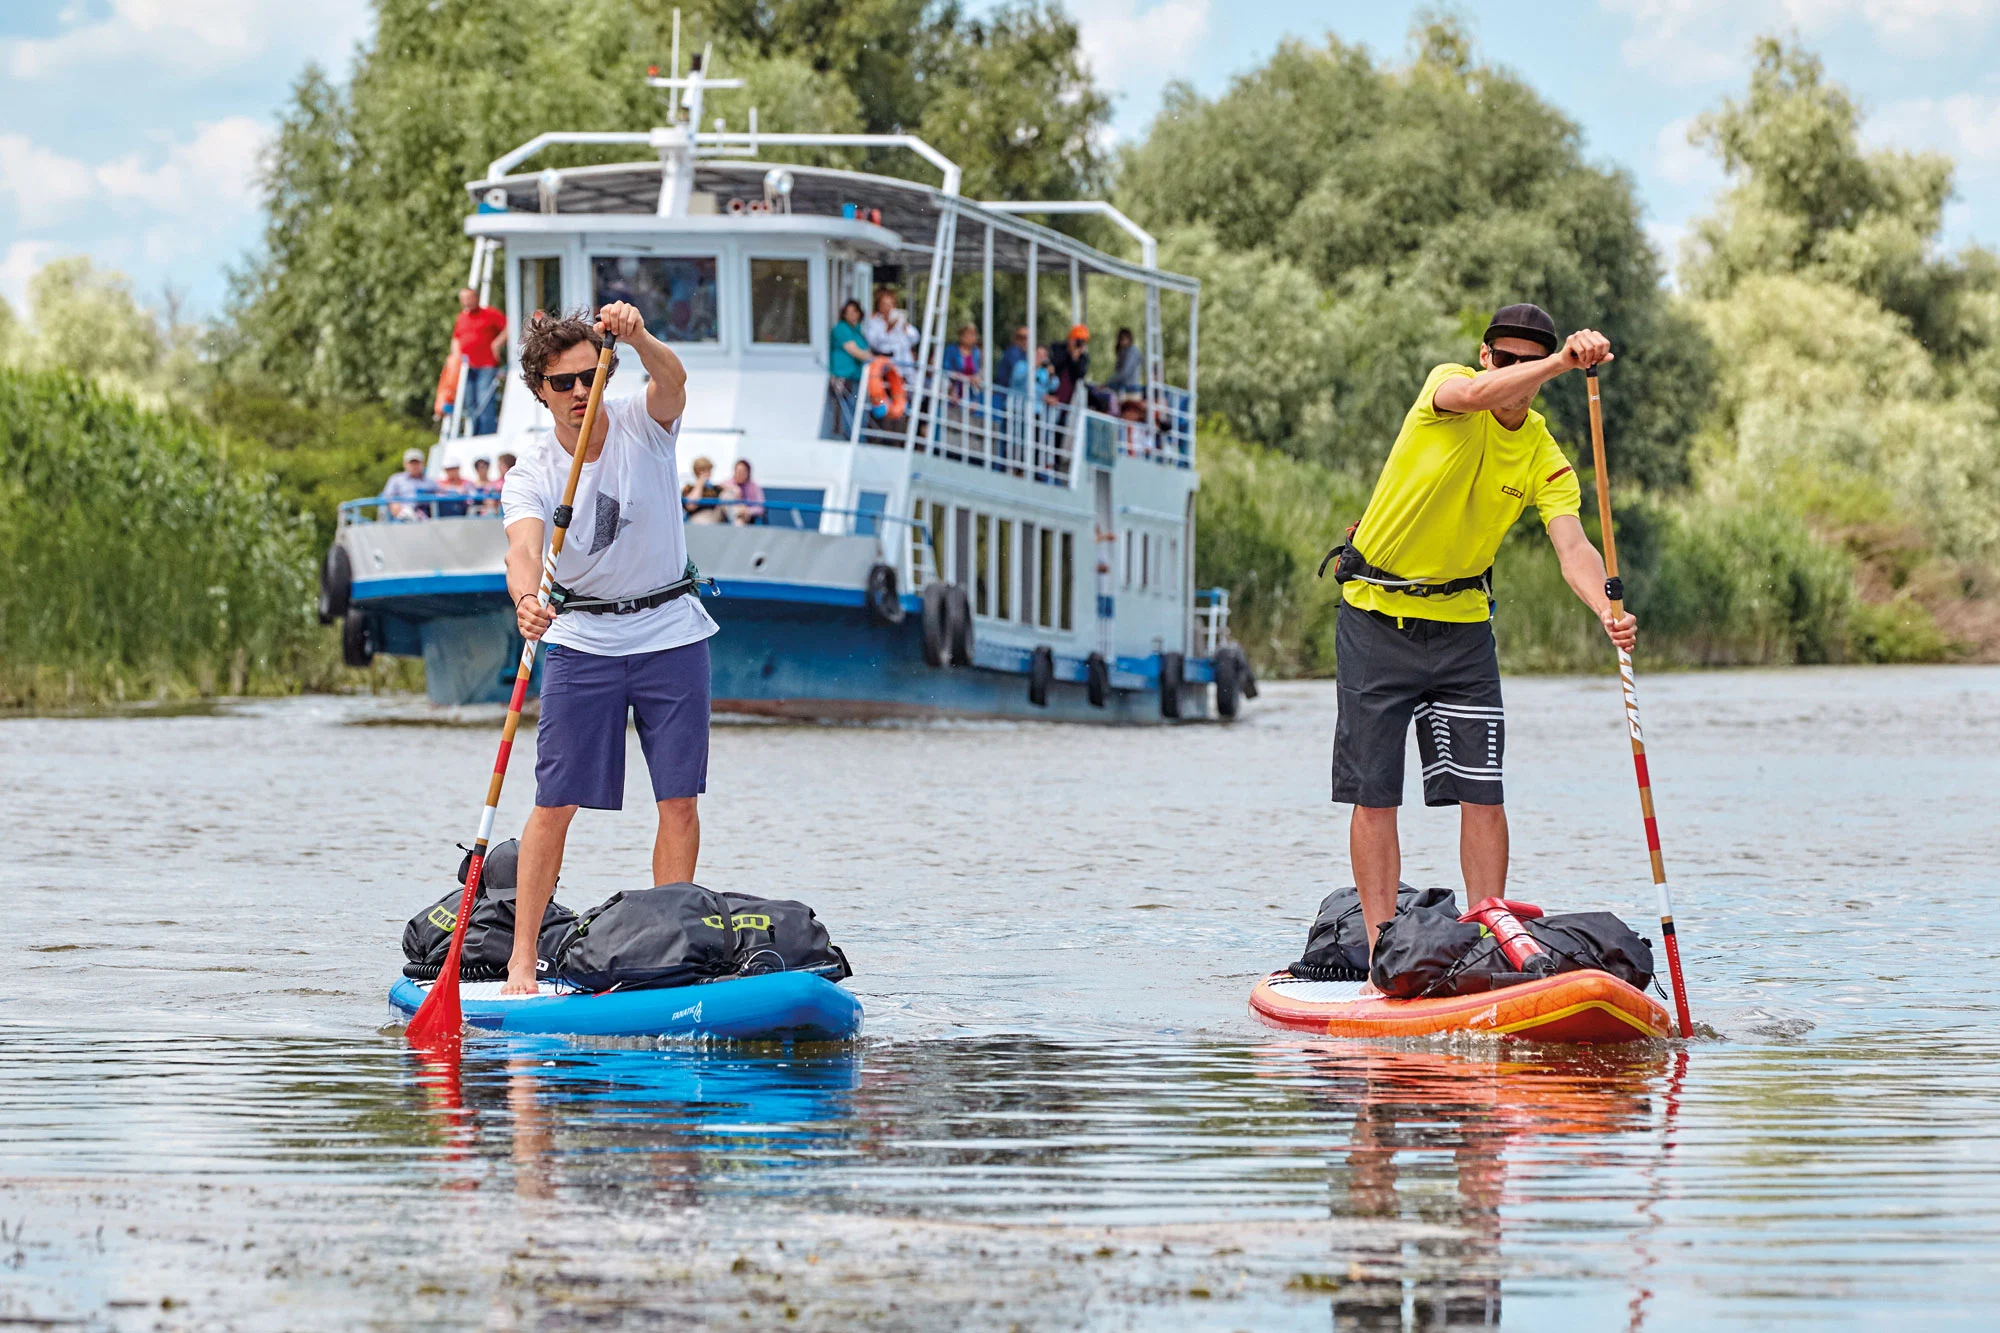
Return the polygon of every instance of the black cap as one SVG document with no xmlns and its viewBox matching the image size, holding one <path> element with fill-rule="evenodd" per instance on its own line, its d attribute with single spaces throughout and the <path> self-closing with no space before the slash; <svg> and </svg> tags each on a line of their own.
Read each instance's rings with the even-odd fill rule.
<svg viewBox="0 0 2000 1333">
<path fill-rule="evenodd" d="M 1481 341 L 1490 346 L 1497 337 L 1514 337 L 1536 342 L 1552 353 L 1561 343 L 1550 315 L 1538 306 L 1531 303 L 1519 303 L 1497 310 Z"/>
</svg>

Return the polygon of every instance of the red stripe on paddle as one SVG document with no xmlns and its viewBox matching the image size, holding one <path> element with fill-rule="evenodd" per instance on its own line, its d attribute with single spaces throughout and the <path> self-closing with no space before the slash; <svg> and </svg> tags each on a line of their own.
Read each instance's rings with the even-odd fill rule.
<svg viewBox="0 0 2000 1333">
<path fill-rule="evenodd" d="M 1657 852 L 1661 849 L 1656 820 L 1652 817 L 1647 817 L 1644 821 L 1648 849 L 1653 852 Z"/>
<path fill-rule="evenodd" d="M 1634 753 L 1634 761 L 1638 784 L 1641 788 L 1650 788 L 1649 768 L 1646 757 L 1643 753 Z"/>
</svg>

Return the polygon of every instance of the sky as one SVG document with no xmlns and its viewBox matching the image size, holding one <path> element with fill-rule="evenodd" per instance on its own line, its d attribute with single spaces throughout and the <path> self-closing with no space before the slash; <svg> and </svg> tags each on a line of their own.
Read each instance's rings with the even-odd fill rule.
<svg viewBox="0 0 2000 1333">
<path fill-rule="evenodd" d="M 59 0 L 51 5 L 0 5 L 0 295 L 21 312 L 27 277 L 50 258 L 79 252 L 129 275 L 142 301 L 158 306 L 171 290 L 196 317 L 218 313 L 227 295 L 226 272 L 255 248 L 261 228 L 255 168 L 295 77 L 312 60 L 340 74 L 371 23 L 364 0 Z M 1464 6 L 1484 58 L 1515 70 L 1583 127 L 1589 156 L 1632 173 L 1654 238 L 1668 257 L 1723 183 L 1718 168 L 1685 138 L 1690 119 L 1744 86 L 1750 41 L 1761 32 L 1796 32 L 1865 106 L 1870 143 L 1945 151 L 1958 161 L 1958 197 L 1947 212 L 1947 244 L 2000 244 L 2000 0 L 1581 0 L 1568 6 Z M 1143 135 L 1169 79 L 1183 79 L 1210 97 L 1259 64 L 1285 39 L 1321 43 L 1329 32 L 1401 61 L 1417 4 L 1388 0 L 1359 4 L 1321 0 L 1067 0 L 1099 82 L 1115 95 L 1115 136 Z"/>
</svg>

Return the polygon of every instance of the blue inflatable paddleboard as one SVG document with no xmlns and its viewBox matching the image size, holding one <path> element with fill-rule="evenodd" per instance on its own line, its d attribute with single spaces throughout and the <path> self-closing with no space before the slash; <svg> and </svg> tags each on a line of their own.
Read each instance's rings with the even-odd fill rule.
<svg viewBox="0 0 2000 1333">
<path fill-rule="evenodd" d="M 462 982 L 460 992 L 464 1021 L 473 1028 L 510 1033 L 610 1036 L 683 1036 L 751 1040 L 767 1039 L 848 1040 L 860 1035 L 862 1004 L 839 986 L 809 971 L 764 974 L 676 988 L 588 993 L 564 991 L 545 981 L 536 996 L 501 996 L 501 981 Z M 389 994 L 391 1009 L 406 1022 L 422 1004 L 429 986 L 406 977 L 396 980 Z"/>
</svg>

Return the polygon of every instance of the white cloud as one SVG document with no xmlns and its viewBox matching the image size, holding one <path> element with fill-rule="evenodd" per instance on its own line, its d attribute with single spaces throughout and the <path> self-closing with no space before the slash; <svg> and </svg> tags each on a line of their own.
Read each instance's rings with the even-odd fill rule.
<svg viewBox="0 0 2000 1333">
<path fill-rule="evenodd" d="M 96 206 L 146 210 L 178 217 L 237 215 L 254 206 L 256 164 L 271 132 L 264 124 L 245 116 L 198 124 L 191 139 L 167 145 L 165 154 L 150 162 L 137 153 L 94 165 L 44 149 L 20 135 L 0 134 L 0 197 L 12 198 L 20 226 L 29 229 L 48 227 Z"/>
<path fill-rule="evenodd" d="M 1722 180 L 1722 173 L 1712 154 L 1691 142 L 1689 136 L 1694 123 L 1694 117 L 1682 117 L 1664 124 L 1656 136 L 1653 155 L 1653 169 L 1664 182 L 1680 188 L 1713 189 Z"/>
<path fill-rule="evenodd" d="M 68 7 L 60 16 L 64 26 L 52 37 L 11 39 L 0 43 L 0 62 L 15 78 L 47 79 L 81 68 L 98 69 L 130 61 L 191 75 L 209 74 L 255 62 L 273 49 L 304 50 L 321 58 L 335 57 L 366 32 L 369 17 L 366 0 L 314 0 L 310 5 L 291 0 L 112 0 L 108 14 L 92 21 L 79 6 Z"/>
<path fill-rule="evenodd" d="M 1150 114 L 1151 104 L 1169 79 L 1192 72 L 1210 29 L 1212 0 L 1163 0 L 1142 9 L 1141 0 L 1070 0 L 1069 9 L 1078 26 L 1080 44 L 1096 79 L 1121 99 L 1126 107 L 1144 107 L 1142 115 Z"/>
<path fill-rule="evenodd" d="M 1740 74 L 1750 40 L 1758 33 L 1795 29 L 1811 37 L 1850 24 L 1861 24 L 1874 39 L 1905 54 L 1933 52 L 2000 24 L 2000 0 L 1599 0 L 1603 9 L 1629 18 L 1632 28 L 1620 51 L 1628 65 L 1653 72 L 1667 83 L 1690 84 L 1730 78 Z"/>
<path fill-rule="evenodd" d="M 0 257 L 0 294 L 11 306 L 18 317 L 26 314 L 28 281 L 53 256 L 58 247 L 53 241 L 26 240 L 13 242 Z"/>
<path fill-rule="evenodd" d="M 2000 96 L 1967 93 L 1943 98 L 1915 98 L 1892 103 L 1870 116 L 1864 132 L 1870 143 L 1909 149 L 1929 149 L 1944 152 L 1955 159 L 1963 175 L 1983 175 L 2000 166 Z"/>
</svg>

